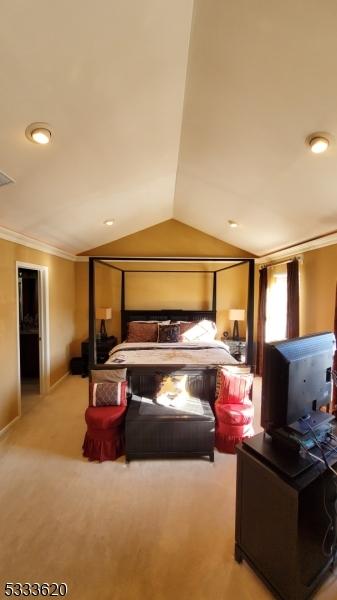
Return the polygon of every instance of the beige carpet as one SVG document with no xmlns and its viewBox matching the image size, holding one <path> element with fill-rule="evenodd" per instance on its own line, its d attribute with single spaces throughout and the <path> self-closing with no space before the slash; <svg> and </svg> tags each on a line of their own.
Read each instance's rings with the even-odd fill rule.
<svg viewBox="0 0 337 600">
<path fill-rule="evenodd" d="M 239 565 L 233 560 L 236 457 L 216 453 L 214 466 L 206 460 L 178 460 L 136 461 L 127 466 L 123 460 L 99 464 L 86 462 L 81 455 L 81 445 L 84 432 L 83 415 L 87 400 L 87 380 L 70 376 L 46 398 L 25 398 L 24 415 L 0 441 L 0 597 L 4 599 L 3 586 L 5 581 L 38 582 L 67 582 L 69 589 L 68 598 L 75 600 L 223 600 L 271 600 L 270 593 L 245 563 Z M 335 600 L 337 596 L 337 577 L 332 575 L 316 596 L 319 600 Z M 257 381 L 255 388 L 255 401 L 258 406 L 259 386 Z"/>
</svg>

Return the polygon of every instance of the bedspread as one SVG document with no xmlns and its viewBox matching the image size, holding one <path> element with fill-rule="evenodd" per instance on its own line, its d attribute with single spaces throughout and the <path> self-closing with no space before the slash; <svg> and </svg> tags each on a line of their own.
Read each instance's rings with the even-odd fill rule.
<svg viewBox="0 0 337 600">
<path fill-rule="evenodd" d="M 212 342 L 166 343 L 155 343 L 151 342 L 139 343 L 122 343 L 113 348 L 106 364 L 157 365 L 167 365 L 165 364 L 186 365 L 215 366 L 229 364 L 237 364 L 237 361 L 230 355 L 228 347 L 222 342 L 216 340 Z"/>
</svg>

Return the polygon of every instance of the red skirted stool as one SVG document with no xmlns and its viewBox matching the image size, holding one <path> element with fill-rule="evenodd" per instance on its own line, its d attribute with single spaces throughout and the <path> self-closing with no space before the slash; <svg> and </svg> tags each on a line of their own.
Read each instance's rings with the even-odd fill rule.
<svg viewBox="0 0 337 600">
<path fill-rule="evenodd" d="M 253 423 L 254 411 L 253 405 L 249 397 L 251 392 L 253 380 L 253 375 L 249 373 L 245 373 L 231 372 L 226 369 L 222 369 L 220 375 L 220 385 L 218 397 L 215 403 L 216 424 L 215 435 L 215 445 L 218 451 L 228 453 L 235 453 L 235 448 L 237 444 L 245 438 L 254 435 Z"/>
<path fill-rule="evenodd" d="M 87 457 L 90 461 L 96 461 L 115 460 L 119 457 L 124 454 L 124 423 L 126 410 L 127 406 L 119 405 L 117 406 L 106 406 L 100 407 L 90 406 L 86 409 L 85 418 L 87 425 L 87 430 L 83 445 L 83 456 Z"/>
</svg>

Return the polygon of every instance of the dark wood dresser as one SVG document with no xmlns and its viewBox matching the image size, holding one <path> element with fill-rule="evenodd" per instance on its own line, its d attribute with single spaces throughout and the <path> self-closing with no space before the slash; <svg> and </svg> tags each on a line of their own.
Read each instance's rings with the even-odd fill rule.
<svg viewBox="0 0 337 600">
<path fill-rule="evenodd" d="M 237 481 L 236 514 L 235 557 L 239 563 L 244 559 L 266 584 L 276 597 L 281 600 L 305 600 L 310 598 L 333 566 L 336 548 L 331 548 L 337 526 L 337 522 L 334 504 L 336 500 L 335 476 L 325 465 L 274 445 L 270 437 L 262 433 L 246 440 L 237 447 Z M 327 462 L 336 468 L 337 453 L 333 451 Z M 304 471 L 296 475 L 297 470 L 302 468 L 303 464 L 308 465 Z"/>
</svg>

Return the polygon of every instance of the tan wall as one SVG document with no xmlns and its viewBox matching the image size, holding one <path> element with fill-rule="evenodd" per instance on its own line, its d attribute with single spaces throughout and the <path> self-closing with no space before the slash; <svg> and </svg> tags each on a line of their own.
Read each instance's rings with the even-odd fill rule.
<svg viewBox="0 0 337 600">
<path fill-rule="evenodd" d="M 333 330 L 334 326 L 334 314 L 337 274 L 337 244 L 319 249 L 304 253 L 303 256 L 303 263 L 300 270 L 301 309 L 300 328 L 301 335 L 327 330 Z"/>
<path fill-rule="evenodd" d="M 81 342 L 85 340 L 88 336 L 88 263 L 75 263 L 75 313 L 74 311 L 75 319 L 75 330 L 74 339 L 72 345 L 72 355 L 81 356 Z"/>
<path fill-rule="evenodd" d="M 105 322 L 108 335 L 116 335 L 120 340 L 120 284 L 121 276 L 119 272 L 103 265 L 96 264 L 95 273 L 95 301 L 96 307 L 108 307 L 112 308 L 112 319 Z M 89 291 L 88 284 L 88 263 L 81 262 L 75 264 L 76 299 L 75 314 L 75 329 L 74 340 L 72 344 L 72 354 L 80 356 L 81 352 L 81 342 L 88 338 Z M 96 330 L 98 333 L 100 326 L 100 321 L 96 321 Z"/>
<path fill-rule="evenodd" d="M 110 267 L 98 264 L 96 264 L 95 273 L 95 288 L 96 292 L 95 297 L 95 307 L 112 308 L 112 319 L 106 321 L 106 327 L 108 335 L 115 335 L 120 340 L 120 309 L 121 287 L 121 273 Z M 100 321 L 96 321 L 96 330 L 99 331 L 100 325 Z"/>
<path fill-rule="evenodd" d="M 333 245 L 303 253 L 300 265 L 300 335 L 306 335 L 323 331 L 333 331 L 334 325 L 335 296 L 336 292 L 337 274 L 337 245 Z M 255 308 L 255 338 L 257 327 L 258 290 L 259 278 L 259 266 L 256 267 Z"/>
<path fill-rule="evenodd" d="M 179 256 L 222 257 L 252 257 L 255 256 L 241 249 L 226 243 L 218 239 L 186 225 L 174 219 L 171 219 L 157 225 L 84 252 L 83 255 L 118 256 L 123 256 L 127 257 L 136 256 L 143 256 L 147 257 L 152 256 L 170 256 L 175 257 Z"/>
<path fill-rule="evenodd" d="M 125 293 L 127 309 L 165 309 L 170 308 L 200 310 L 211 310 L 212 306 L 213 280 L 213 273 L 125 273 Z M 228 319 L 228 308 L 247 308 L 248 270 L 246 264 L 225 271 L 218 274 L 217 289 L 217 325 L 220 338 L 224 330 L 231 332 L 233 325 Z M 121 282 L 120 273 L 110 268 L 96 263 L 95 272 L 95 285 L 96 289 L 95 300 L 96 307 L 112 307 L 112 320 L 106 322 L 107 331 L 109 335 L 116 335 L 120 341 L 120 302 Z M 76 332 L 74 346 L 74 353 L 80 353 L 80 342 L 88 337 L 88 263 L 76 263 L 76 305 L 75 318 Z M 245 323 L 239 323 L 240 335 L 245 336 Z M 98 331 L 100 323 L 96 321 L 96 331 Z"/>
<path fill-rule="evenodd" d="M 84 255 L 117 256 L 131 257 L 135 256 L 158 257 L 162 256 L 217 257 L 241 257 L 251 256 L 244 251 L 172 219 L 155 226 L 97 248 L 87 251 Z M 212 308 L 212 276 L 208 273 L 183 274 L 177 273 L 143 274 L 126 274 L 126 308 L 145 309 L 175 308 L 203 310 Z M 96 305 L 102 301 L 102 306 L 113 306 L 113 320 L 107 323 L 108 333 L 114 333 L 120 340 L 120 287 L 119 274 L 107 267 L 99 267 L 99 274 L 96 278 Z M 76 338 L 75 347 L 79 353 L 81 340 L 88 336 L 88 265 L 84 263 L 76 263 Z M 223 330 L 227 315 L 227 307 L 241 308 L 242 302 L 246 302 L 243 289 L 246 285 L 248 274 L 240 267 L 238 274 L 234 275 L 235 268 L 228 277 L 228 285 L 219 289 L 218 297 L 221 314 L 218 326 L 220 334 Z M 109 270 L 111 275 L 104 275 Z M 238 296 L 234 291 L 237 286 Z"/>
<path fill-rule="evenodd" d="M 17 399 L 18 393 L 17 323 L 16 294 L 16 260 L 48 267 L 49 281 L 50 342 L 51 377 L 50 381 L 52 385 L 68 371 L 71 352 L 71 344 L 74 334 L 75 278 L 75 263 L 70 261 L 35 250 L 4 240 L 0 240 L 0 271 L 1 277 L 0 300 L 0 376 L 1 384 L 0 407 L 0 430 L 18 415 Z"/>
<path fill-rule="evenodd" d="M 219 336 L 222 336 L 224 331 L 228 332 L 230 337 L 232 336 L 233 322 L 228 320 L 228 312 L 230 308 L 241 309 L 245 309 L 247 316 L 248 286 L 248 265 L 244 264 L 218 273 L 217 290 L 217 324 Z M 245 337 L 246 333 L 246 322 L 239 322 L 239 331 L 240 337 Z"/>
<path fill-rule="evenodd" d="M 213 277 L 212 273 L 158 273 L 130 273 L 125 275 L 126 309 L 147 309 L 174 308 L 198 310 L 208 310 L 212 309 Z M 228 321 L 228 308 L 246 308 L 247 302 L 247 290 L 248 270 L 245 264 L 218 274 L 218 286 L 217 297 L 218 307 L 217 316 L 218 338 L 222 335 L 224 330 L 231 332 L 233 324 Z M 95 279 L 96 291 L 95 300 L 96 306 L 113 307 L 112 320 L 106 322 L 107 330 L 109 335 L 115 334 L 120 341 L 120 274 L 112 269 L 97 264 L 95 271 Z M 77 285 L 75 318 L 76 324 L 76 340 L 74 344 L 74 351 L 80 354 L 80 342 L 88 336 L 88 265 L 84 263 L 77 263 L 76 268 L 76 277 Z M 245 323 L 240 324 L 240 335 L 245 336 Z M 96 330 L 99 331 L 99 322 L 96 322 Z"/>
<path fill-rule="evenodd" d="M 125 275 L 125 281 L 126 309 L 158 309 L 162 308 L 204 310 L 211 310 L 212 304 L 213 277 L 212 273 L 152 273 L 129 273 Z"/>
</svg>

